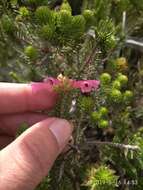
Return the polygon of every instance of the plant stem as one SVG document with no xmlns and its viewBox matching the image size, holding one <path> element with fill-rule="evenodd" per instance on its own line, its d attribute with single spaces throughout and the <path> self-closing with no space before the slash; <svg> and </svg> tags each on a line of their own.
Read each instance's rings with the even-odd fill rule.
<svg viewBox="0 0 143 190">
<path fill-rule="evenodd" d="M 125 149 L 132 150 L 137 151 L 135 150 L 140 150 L 140 148 L 136 145 L 130 145 L 126 144 L 128 145 L 124 144 L 116 143 L 104 141 L 96 141 L 92 140 L 94 141 L 87 141 L 86 144 L 90 146 L 91 145 L 102 145 L 100 146 L 104 145 L 108 145 L 116 148 Z"/>
</svg>

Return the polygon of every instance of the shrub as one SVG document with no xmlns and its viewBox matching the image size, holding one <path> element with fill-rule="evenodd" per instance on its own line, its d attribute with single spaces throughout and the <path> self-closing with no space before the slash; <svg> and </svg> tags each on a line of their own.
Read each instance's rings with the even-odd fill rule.
<svg viewBox="0 0 143 190">
<path fill-rule="evenodd" d="M 50 115 L 64 118 L 75 124 L 75 130 L 73 134 L 74 143 L 68 152 L 60 156 L 50 173 L 40 185 L 36 188 L 40 190 L 52 189 L 59 190 L 75 190 L 79 189 L 83 190 L 136 189 L 141 190 L 143 186 L 142 179 L 140 174 L 143 168 L 142 129 L 143 118 L 142 99 L 143 88 L 142 71 L 142 51 L 140 46 L 126 43 L 129 36 L 134 36 L 133 40 L 142 36 L 142 26 L 143 4 L 142 0 L 135 1 L 129 0 L 98 0 L 85 1 L 76 0 L 71 1 L 64 0 L 60 5 L 53 0 L 1 1 L 0 3 L 0 67 L 0 80 L 8 82 L 18 82 L 43 81 L 52 84 L 55 91 L 60 95 L 60 100 Z M 26 124 L 22 124 L 17 136 L 27 128 Z M 138 183 L 130 185 L 126 183 L 123 183 L 123 179 L 130 182 L 137 181 Z M 97 184 L 98 180 L 108 182 L 103 185 Z M 126 14 L 127 22 L 124 23 Z M 110 183 L 113 181 L 118 183 Z"/>
</svg>

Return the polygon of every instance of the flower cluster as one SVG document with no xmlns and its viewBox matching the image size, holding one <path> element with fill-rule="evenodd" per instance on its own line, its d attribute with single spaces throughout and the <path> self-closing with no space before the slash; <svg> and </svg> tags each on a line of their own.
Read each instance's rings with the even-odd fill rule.
<svg viewBox="0 0 143 190">
<path fill-rule="evenodd" d="M 44 79 L 44 82 L 46 82 L 50 84 L 55 87 L 57 87 L 63 89 L 67 91 L 71 89 L 80 89 L 82 93 L 88 93 L 94 90 L 97 90 L 99 88 L 100 82 L 101 81 L 95 80 L 81 80 L 77 81 L 77 80 L 70 79 L 66 77 L 61 74 L 56 78 L 49 77 Z"/>
</svg>

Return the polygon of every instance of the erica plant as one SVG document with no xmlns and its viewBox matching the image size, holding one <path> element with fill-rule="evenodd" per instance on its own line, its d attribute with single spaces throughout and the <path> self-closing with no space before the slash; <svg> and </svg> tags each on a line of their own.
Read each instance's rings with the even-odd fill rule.
<svg viewBox="0 0 143 190">
<path fill-rule="evenodd" d="M 48 85 L 50 85 L 59 96 L 59 100 L 54 110 L 46 114 L 65 118 L 74 124 L 74 132 L 68 145 L 68 149 L 60 156 L 50 174 L 37 188 L 39 190 L 85 190 L 142 189 L 143 186 L 140 174 L 143 168 L 142 146 L 143 142 L 142 138 L 142 121 L 143 111 L 140 105 L 142 101 L 140 96 L 143 92 L 142 83 L 142 54 L 140 49 L 126 46 L 128 38 L 139 34 L 142 28 L 143 21 L 141 17 L 143 14 L 142 0 L 137 1 L 125 0 L 95 0 L 71 1 L 65 0 L 61 1 L 43 0 L 13 0 L 9 1 L 1 0 L 0 5 L 0 80 L 11 82 L 28 82 L 32 85 L 34 90 L 34 82 L 43 82 Z M 29 126 L 25 123 L 20 126 L 17 136 L 21 134 Z M 124 183 L 125 180 L 131 184 Z"/>
</svg>

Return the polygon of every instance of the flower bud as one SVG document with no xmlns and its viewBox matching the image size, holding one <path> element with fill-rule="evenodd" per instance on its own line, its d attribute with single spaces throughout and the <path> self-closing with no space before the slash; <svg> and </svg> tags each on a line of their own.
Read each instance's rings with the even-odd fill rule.
<svg viewBox="0 0 143 190">
<path fill-rule="evenodd" d="M 116 80 L 112 83 L 112 87 L 119 90 L 121 89 L 121 83 L 117 80 Z"/>
<path fill-rule="evenodd" d="M 110 83 L 111 81 L 111 75 L 107 73 L 103 73 L 103 75 L 102 73 L 100 77 L 101 83 L 101 84 L 105 85 Z"/>
<path fill-rule="evenodd" d="M 113 89 L 112 90 L 110 94 L 110 100 L 115 103 L 120 103 L 122 100 L 122 95 L 120 91 L 121 90 Z"/>
<path fill-rule="evenodd" d="M 132 101 L 133 97 L 133 92 L 129 90 L 126 90 L 123 95 L 123 98 L 126 103 L 128 103 Z"/>
<path fill-rule="evenodd" d="M 102 116 L 104 116 L 108 114 L 108 109 L 105 107 L 100 107 L 99 112 Z"/>
<path fill-rule="evenodd" d="M 26 47 L 24 51 L 25 55 L 31 60 L 33 61 L 33 60 L 37 59 L 38 55 L 38 50 L 34 47 L 31 45 L 30 45 Z"/>
<path fill-rule="evenodd" d="M 95 111 L 91 113 L 91 120 L 94 122 L 100 121 L 99 120 L 101 116 L 98 112 Z"/>
<path fill-rule="evenodd" d="M 121 57 L 117 59 L 116 60 L 117 69 L 123 71 L 127 69 L 128 68 L 128 64 L 126 58 L 125 57 Z"/>
<path fill-rule="evenodd" d="M 90 10 L 84 10 L 83 13 L 83 15 L 86 21 L 86 25 L 89 26 L 93 23 L 94 19 L 94 12 Z"/>
<path fill-rule="evenodd" d="M 64 1 L 61 6 L 61 10 L 65 10 L 69 12 L 71 15 L 72 11 L 71 7 L 67 0 L 64 0 Z"/>
<path fill-rule="evenodd" d="M 109 124 L 108 120 L 101 119 L 98 123 L 98 127 L 101 128 L 106 128 L 110 125 Z"/>
<path fill-rule="evenodd" d="M 119 74 L 117 78 L 117 79 L 121 84 L 122 86 L 126 85 L 128 81 L 128 77 L 126 75 L 120 74 Z"/>
</svg>

